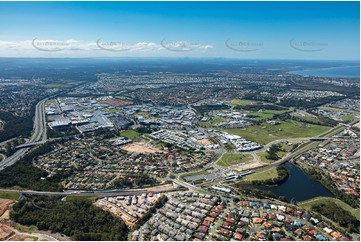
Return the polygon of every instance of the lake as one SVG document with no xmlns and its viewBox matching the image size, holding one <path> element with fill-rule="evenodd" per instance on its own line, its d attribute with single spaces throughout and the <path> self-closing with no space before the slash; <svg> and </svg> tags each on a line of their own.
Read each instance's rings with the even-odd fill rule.
<svg viewBox="0 0 361 242">
<path fill-rule="evenodd" d="M 289 201 L 293 200 L 294 201 L 302 201 L 313 198 L 319 196 L 333 197 L 333 194 L 328 190 L 320 183 L 311 179 L 299 168 L 295 165 L 287 161 L 283 166 L 288 170 L 289 176 L 287 180 L 283 183 L 279 185 L 275 186 L 255 186 L 255 188 L 262 190 L 266 190 L 270 191 L 276 195 L 277 197 L 281 196 L 285 196 Z"/>
<path fill-rule="evenodd" d="M 347 78 L 359 78 L 360 76 L 360 67 L 358 66 L 341 66 L 337 67 L 324 68 L 314 69 L 310 69 L 298 70 L 289 72 L 289 73 L 301 75 L 306 76 L 313 76 L 326 77 Z"/>
</svg>

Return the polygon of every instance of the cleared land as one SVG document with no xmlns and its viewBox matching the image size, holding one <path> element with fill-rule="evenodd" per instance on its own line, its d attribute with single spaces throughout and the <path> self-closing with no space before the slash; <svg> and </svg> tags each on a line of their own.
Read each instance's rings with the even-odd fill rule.
<svg viewBox="0 0 361 242">
<path fill-rule="evenodd" d="M 149 153 L 164 152 L 161 150 L 156 148 L 145 144 L 140 142 L 135 142 L 137 143 L 133 143 L 126 145 L 122 146 L 121 148 L 127 151 L 131 152 L 142 153 L 142 154 Z"/>
<path fill-rule="evenodd" d="M 258 181 L 270 179 L 275 178 L 279 177 L 278 176 L 277 168 L 276 167 L 272 167 L 272 168 L 259 172 L 249 175 L 242 179 L 242 180 L 249 181 Z"/>
<path fill-rule="evenodd" d="M 318 125 L 308 124 L 296 121 L 290 120 L 286 120 L 288 121 L 283 121 L 278 125 L 263 123 L 259 125 L 255 125 L 244 129 L 224 129 L 224 131 L 233 134 L 238 135 L 244 138 L 264 145 L 272 141 L 279 139 L 289 138 L 308 137 L 313 137 L 318 135 L 330 129 L 330 127 Z"/>
<path fill-rule="evenodd" d="M 311 209 L 312 206 L 315 205 L 323 203 L 326 204 L 331 201 L 335 203 L 340 207 L 345 210 L 348 211 L 359 220 L 360 220 L 360 211 L 359 207 L 358 209 L 353 208 L 344 202 L 336 198 L 328 197 L 317 197 L 312 199 L 304 201 L 298 204 L 302 207 L 306 209 Z"/>
<path fill-rule="evenodd" d="M 120 136 L 122 136 L 132 140 L 139 138 L 140 138 L 141 134 L 133 130 L 125 130 L 127 131 L 120 132 Z"/>
<path fill-rule="evenodd" d="M 217 163 L 217 165 L 224 167 L 226 167 L 244 162 L 252 160 L 253 158 L 251 155 L 247 154 L 229 154 L 225 153 L 227 154 L 223 154 L 221 158 Z"/>
</svg>

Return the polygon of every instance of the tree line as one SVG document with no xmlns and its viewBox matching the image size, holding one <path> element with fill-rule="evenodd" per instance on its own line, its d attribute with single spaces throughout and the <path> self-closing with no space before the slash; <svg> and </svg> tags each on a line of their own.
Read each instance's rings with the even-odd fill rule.
<svg viewBox="0 0 361 242">
<path fill-rule="evenodd" d="M 37 226 L 39 230 L 48 230 L 64 234 L 74 240 L 83 241 L 104 241 L 127 241 L 128 229 L 124 222 L 120 221 L 112 216 L 109 212 L 104 211 L 99 208 L 94 206 L 91 201 L 81 200 L 63 202 L 59 198 L 39 196 L 31 196 L 21 200 L 13 206 L 13 209 L 10 215 L 14 221 L 27 226 L 33 225 Z"/>
</svg>

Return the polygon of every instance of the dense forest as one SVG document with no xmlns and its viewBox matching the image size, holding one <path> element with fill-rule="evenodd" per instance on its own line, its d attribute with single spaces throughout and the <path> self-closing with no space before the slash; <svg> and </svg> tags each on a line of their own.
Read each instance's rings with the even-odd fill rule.
<svg viewBox="0 0 361 242">
<path fill-rule="evenodd" d="M 123 241 L 127 240 L 128 228 L 123 222 L 115 218 L 109 213 L 93 205 L 91 201 L 80 200 L 78 201 L 69 201 L 63 202 L 58 198 L 48 197 L 32 196 L 22 200 L 13 206 L 13 210 L 11 213 L 11 217 L 14 221 L 27 226 L 36 225 L 39 230 L 49 230 L 61 233 L 71 237 L 71 239 L 75 240 L 90 241 L 94 240 L 98 241 L 102 240 L 111 241 Z"/>
<path fill-rule="evenodd" d="M 331 201 L 330 201 L 326 203 L 316 204 L 312 206 L 312 210 L 313 210 L 336 222 L 343 227 L 347 228 L 351 232 L 359 233 L 360 227 L 360 223 L 350 212 L 345 210 L 340 207 L 335 203 Z"/>
<path fill-rule="evenodd" d="M 32 118 L 34 115 L 34 108 L 32 108 L 31 114 L 23 117 L 19 117 L 7 112 L 0 111 L 0 120 L 6 121 L 5 122 L 4 128 L 0 133 L 0 142 L 16 137 L 27 137 L 29 133 L 32 129 L 33 127 L 33 123 Z"/>
<path fill-rule="evenodd" d="M 45 171 L 32 165 L 32 160 L 33 158 L 51 151 L 51 143 L 49 142 L 42 145 L 32 151 L 28 153 L 20 160 L 13 165 L 1 171 L 0 172 L 0 187 L 8 188 L 16 186 L 23 188 L 35 190 L 50 191 L 61 191 L 62 187 L 59 183 L 62 177 L 56 176 L 49 178 L 43 179 L 48 176 L 48 173 Z"/>
</svg>

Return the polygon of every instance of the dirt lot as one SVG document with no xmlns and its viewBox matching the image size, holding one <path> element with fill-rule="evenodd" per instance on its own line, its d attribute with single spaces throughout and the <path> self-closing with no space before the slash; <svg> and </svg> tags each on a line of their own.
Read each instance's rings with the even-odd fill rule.
<svg viewBox="0 0 361 242">
<path fill-rule="evenodd" d="M 121 148 L 127 151 L 132 152 L 140 153 L 144 154 L 148 153 L 165 152 L 161 150 L 156 148 L 149 145 L 147 145 L 141 142 L 136 142 L 126 145 L 122 146 Z"/>
<path fill-rule="evenodd" d="M 214 143 L 207 139 L 203 139 L 201 140 L 197 140 L 197 144 L 198 142 L 199 144 L 204 146 L 211 145 Z"/>
</svg>

